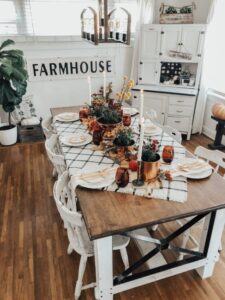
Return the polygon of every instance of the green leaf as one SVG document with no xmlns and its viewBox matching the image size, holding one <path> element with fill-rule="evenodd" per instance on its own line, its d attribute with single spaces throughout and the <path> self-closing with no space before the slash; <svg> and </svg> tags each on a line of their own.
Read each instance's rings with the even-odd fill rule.
<svg viewBox="0 0 225 300">
<path fill-rule="evenodd" d="M 13 68 L 14 67 L 10 66 L 1 65 L 0 68 L 0 72 L 3 76 L 4 78 L 9 80 L 13 70 Z"/>
<path fill-rule="evenodd" d="M 1 50 L 6 47 L 10 45 L 14 45 L 15 43 L 13 40 L 9 39 L 8 39 L 2 43 L 0 47 L 0 51 Z"/>
<path fill-rule="evenodd" d="M 15 89 L 17 96 L 21 97 L 26 93 L 27 83 L 26 81 L 18 81 L 14 79 L 12 80 L 12 84 Z"/>
<path fill-rule="evenodd" d="M 23 56 L 23 52 L 20 50 L 7 50 L 1 51 L 4 48 L 10 45 L 12 45 L 15 43 L 11 40 L 7 40 L 3 42 L 0 48 L 0 103 L 5 111 L 10 113 L 15 109 L 15 105 L 20 104 L 22 100 L 22 96 L 26 93 L 27 83 L 28 74 L 25 68 L 25 61 Z"/>
</svg>

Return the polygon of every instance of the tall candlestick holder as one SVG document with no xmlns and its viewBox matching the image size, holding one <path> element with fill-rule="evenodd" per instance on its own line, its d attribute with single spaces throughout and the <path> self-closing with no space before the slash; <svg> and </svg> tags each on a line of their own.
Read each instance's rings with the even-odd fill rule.
<svg viewBox="0 0 225 300">
<path fill-rule="evenodd" d="M 133 180 L 132 183 L 135 187 L 140 187 L 144 185 L 144 182 L 142 174 L 142 162 L 140 161 L 138 161 L 137 177 L 137 179 Z"/>
</svg>

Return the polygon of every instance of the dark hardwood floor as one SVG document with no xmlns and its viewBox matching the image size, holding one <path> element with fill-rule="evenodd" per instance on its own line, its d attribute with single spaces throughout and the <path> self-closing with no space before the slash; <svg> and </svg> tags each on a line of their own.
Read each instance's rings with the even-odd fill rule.
<svg viewBox="0 0 225 300">
<path fill-rule="evenodd" d="M 47 158 L 43 143 L 36 143 L 32 144 L 20 144 L 10 147 L 0 147 L 0 300 L 70 300 L 74 299 L 73 293 L 78 270 L 79 256 L 75 253 L 69 256 L 66 251 L 68 244 L 67 237 L 53 200 L 52 191 L 54 180 L 52 176 L 52 168 Z M 130 299 L 141 300 L 176 300 L 180 299 L 199 300 L 209 299 L 210 300 L 225 299 L 225 286 L 224 282 L 225 272 L 225 237 L 223 237 L 223 250 L 219 261 L 216 266 L 214 276 L 206 280 L 201 280 L 194 271 L 189 272 L 116 295 L 115 300 L 126 300 Z M 191 140 L 183 143 L 192 152 L 197 145 L 207 146 L 210 140 L 204 136 L 194 135 Z M 88 283 L 94 280 L 94 260 L 89 259 L 83 282 Z M 131 262 L 138 258 L 139 254 L 135 245 L 131 242 L 128 249 L 129 258 Z M 119 253 L 114 253 L 114 273 L 122 271 L 122 263 Z M 93 288 L 82 292 L 80 299 L 94 299 Z"/>
</svg>

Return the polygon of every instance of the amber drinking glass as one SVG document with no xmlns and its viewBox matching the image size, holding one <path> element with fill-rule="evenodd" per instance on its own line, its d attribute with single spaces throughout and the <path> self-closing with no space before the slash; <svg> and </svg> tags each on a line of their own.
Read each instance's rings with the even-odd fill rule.
<svg viewBox="0 0 225 300">
<path fill-rule="evenodd" d="M 119 187 L 123 187 L 127 186 L 127 185 L 129 182 L 129 174 L 127 169 L 125 168 L 119 167 L 116 172 L 116 176 L 115 180 L 118 186 Z"/>
<path fill-rule="evenodd" d="M 129 114 L 123 114 L 123 125 L 126 126 L 130 126 L 131 124 L 131 115 Z"/>
<path fill-rule="evenodd" d="M 81 107 L 79 113 L 79 118 L 82 123 L 83 119 L 87 119 L 89 115 L 89 108 L 87 107 Z"/>
<path fill-rule="evenodd" d="M 102 127 L 96 125 L 93 130 L 93 132 L 92 139 L 94 144 L 98 146 L 102 142 L 103 138 L 103 134 L 104 132 L 103 128 L 100 128 Z"/>
<path fill-rule="evenodd" d="M 174 147 L 169 145 L 165 145 L 162 152 L 162 157 L 163 161 L 167 163 L 171 163 L 173 161 L 174 155 Z"/>
</svg>

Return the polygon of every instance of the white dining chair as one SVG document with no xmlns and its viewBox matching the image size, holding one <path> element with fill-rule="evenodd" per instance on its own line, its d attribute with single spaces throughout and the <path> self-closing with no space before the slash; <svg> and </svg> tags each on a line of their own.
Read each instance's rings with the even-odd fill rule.
<svg viewBox="0 0 225 300">
<path fill-rule="evenodd" d="M 217 150 L 210 150 L 204 147 L 200 146 L 199 146 L 195 149 L 194 154 L 199 158 L 206 160 L 209 164 L 210 162 L 214 164 L 214 172 L 218 173 L 220 167 L 224 169 L 225 171 L 225 153 L 222 152 Z M 185 247 L 189 239 L 195 244 L 195 248 L 196 250 L 200 247 L 198 242 L 192 234 L 190 229 L 184 233 L 184 235 L 181 247 Z M 181 226 L 183 225 L 185 221 L 190 220 L 190 218 L 188 218 L 184 220 L 184 222 L 177 220 L 177 223 Z M 179 259 L 183 259 L 183 254 L 180 254 Z M 221 244 L 219 250 L 223 248 L 222 247 Z M 225 173 L 223 177 L 225 180 Z M 200 225 L 203 222 L 199 222 Z"/>
<path fill-rule="evenodd" d="M 53 119 L 52 117 L 48 117 L 48 118 L 42 120 L 42 123 L 41 123 L 44 134 L 46 138 L 47 139 L 51 137 L 55 132 L 52 126 Z"/>
<path fill-rule="evenodd" d="M 48 156 L 53 165 L 53 176 L 56 175 L 58 176 L 59 175 L 63 173 L 66 169 L 66 164 L 63 155 L 59 153 L 58 148 L 58 138 L 57 134 L 53 134 L 50 138 L 45 141 L 45 148 Z"/>
<path fill-rule="evenodd" d="M 88 288 L 95 287 L 96 283 L 92 283 L 87 285 L 83 285 L 83 277 L 85 270 L 88 257 L 94 256 L 94 249 L 93 242 L 89 239 L 87 231 L 81 213 L 75 210 L 68 209 L 67 200 L 64 191 L 68 184 L 68 173 L 64 172 L 59 178 L 56 182 L 53 189 L 54 198 L 60 215 L 66 224 L 68 236 L 69 244 L 67 252 L 70 254 L 74 251 L 78 253 L 81 256 L 80 261 L 78 275 L 75 288 L 75 300 L 79 299 L 82 290 L 84 290 Z M 121 256 L 126 270 L 129 266 L 129 262 L 126 248 L 129 243 L 130 239 L 127 237 L 116 235 L 113 238 L 113 250 L 120 250 Z"/>
<path fill-rule="evenodd" d="M 164 126 L 163 127 L 163 131 L 167 133 L 169 135 L 179 143 L 181 144 L 182 142 L 182 136 L 180 132 L 176 129 L 170 126 L 166 125 Z"/>
<path fill-rule="evenodd" d="M 217 172 L 218 172 L 219 168 L 220 167 L 224 169 L 225 171 L 225 153 L 218 150 L 210 150 L 201 146 L 199 146 L 195 149 L 194 153 L 197 157 L 202 158 L 208 162 L 208 163 L 212 162 L 211 163 L 215 164 L 214 171 Z"/>
</svg>

